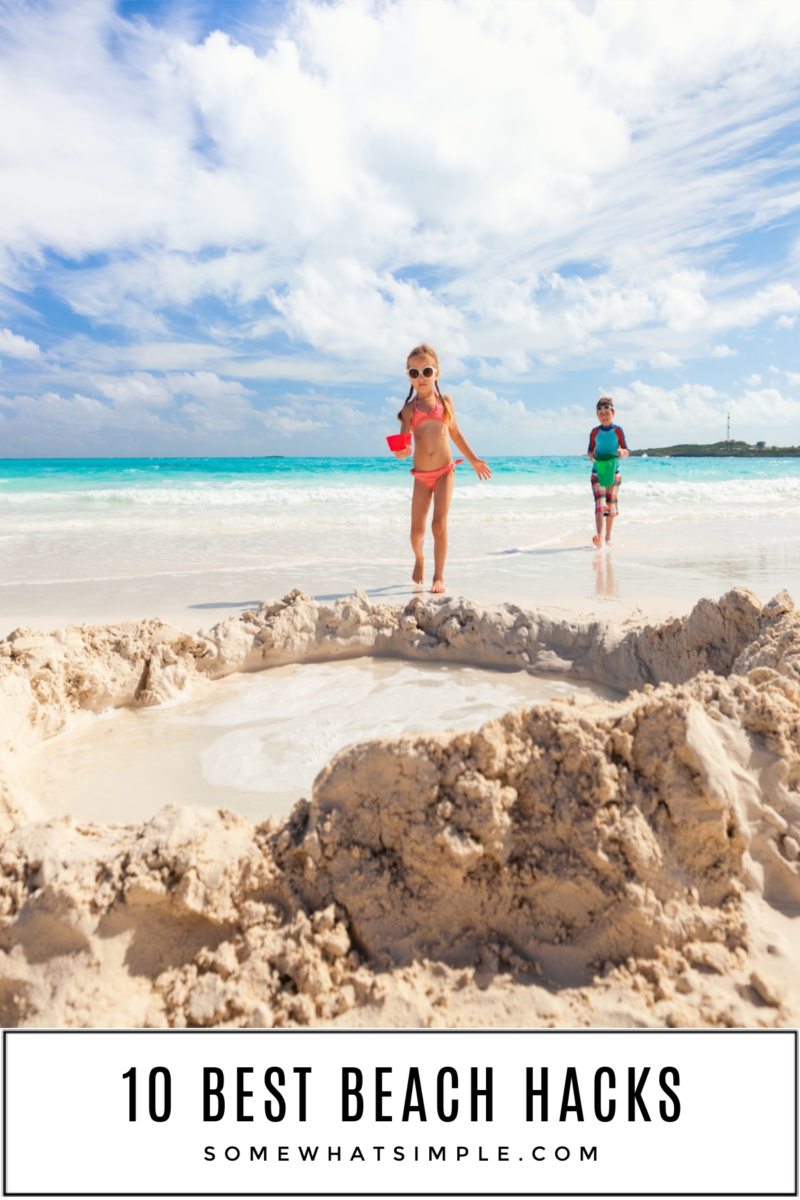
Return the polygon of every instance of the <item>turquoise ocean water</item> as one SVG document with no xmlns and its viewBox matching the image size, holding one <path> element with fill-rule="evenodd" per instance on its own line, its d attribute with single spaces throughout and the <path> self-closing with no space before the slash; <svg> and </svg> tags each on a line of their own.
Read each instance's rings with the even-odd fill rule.
<svg viewBox="0 0 800 1200">
<path fill-rule="evenodd" d="M 72 620 L 151 615 L 187 609 L 216 618 L 235 607 L 299 586 L 320 596 L 343 595 L 357 587 L 393 599 L 407 591 L 410 563 L 408 532 L 411 480 L 407 465 L 388 456 L 382 459 L 324 458 L 0 460 L 0 623 L 62 615 Z M 645 598 L 673 593 L 683 601 L 743 583 L 764 595 L 785 586 L 800 594 L 800 459 L 625 459 L 613 558 L 598 564 L 589 543 L 594 521 L 586 457 L 491 458 L 492 480 L 481 484 L 467 464 L 458 468 L 451 517 L 447 583 L 452 589 L 482 600 L 554 603 L 602 597 Z"/>
</svg>

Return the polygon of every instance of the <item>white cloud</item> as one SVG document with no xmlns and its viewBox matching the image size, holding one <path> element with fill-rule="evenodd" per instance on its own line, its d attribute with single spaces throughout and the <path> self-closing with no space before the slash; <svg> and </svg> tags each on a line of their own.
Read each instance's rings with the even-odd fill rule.
<svg viewBox="0 0 800 1200">
<path fill-rule="evenodd" d="M 663 297 L 660 307 L 661 317 L 669 327 L 681 332 L 705 323 L 709 309 L 709 305 L 701 290 L 707 281 L 704 272 L 684 270 L 676 273 L 669 278 L 661 281 L 657 289 Z"/>
<path fill-rule="evenodd" d="M 724 406 L 714 388 L 706 385 L 686 384 L 674 389 L 667 389 L 638 380 L 628 387 L 620 387 L 615 390 L 615 400 L 618 416 L 621 422 L 623 417 L 632 429 L 656 431 L 661 435 L 668 430 L 674 433 L 675 429 L 702 430 L 714 425 L 719 418 Z M 641 439 L 637 437 L 636 444 L 641 444 Z M 687 440 L 675 437 L 671 440 Z"/>
<path fill-rule="evenodd" d="M 327 446 L 336 435 L 344 434 L 349 453 L 354 453 L 353 449 L 375 451 L 375 432 L 373 422 L 360 402 L 343 397 L 333 400 L 325 394 L 312 390 L 302 393 L 284 393 L 281 399 L 282 403 L 269 405 L 260 411 L 259 416 L 266 429 L 280 436 L 293 436 L 306 433 L 321 433 Z M 387 401 L 394 406 L 392 417 L 402 401 L 396 398 Z"/>
<path fill-rule="evenodd" d="M 218 365 L 222 360 L 227 365 L 237 357 L 229 347 L 205 342 L 171 340 L 117 345 L 96 341 L 82 334 L 65 340 L 47 355 L 61 369 L 74 366 L 84 371 L 103 373 L 110 371 L 190 371 L 201 365 Z"/>
<path fill-rule="evenodd" d="M 721 440 L 725 437 L 727 414 L 731 414 L 732 436 L 753 443 L 758 440 L 796 442 L 796 429 L 800 419 L 800 402 L 784 397 L 776 388 L 748 389 L 738 396 L 726 396 L 705 385 L 685 384 L 675 389 L 665 389 L 637 381 L 629 387 L 615 389 L 617 418 L 624 426 L 630 443 L 635 446 L 656 446 L 691 440 L 701 442 Z"/>
<path fill-rule="evenodd" d="M 800 311 L 800 293 L 789 283 L 773 283 L 748 297 L 731 302 L 721 303 L 717 306 L 708 323 L 711 328 L 749 327 L 777 313 L 790 314 Z"/>
<path fill-rule="evenodd" d="M 758 386 L 762 382 L 762 378 L 760 374 L 754 373 L 744 379 L 744 383 L 749 386 L 752 387 Z"/>
<path fill-rule="evenodd" d="M 468 272 L 474 291 L 505 262 L 502 274 L 511 291 L 538 261 L 545 275 L 571 254 L 610 266 L 617 293 L 638 273 L 644 286 L 654 263 L 664 266 L 642 297 L 672 329 L 685 331 L 712 307 L 702 273 L 672 259 L 678 247 L 716 242 L 766 205 L 792 207 L 792 180 L 766 182 L 767 163 L 739 169 L 742 156 L 762 134 L 761 118 L 781 129 L 777 106 L 793 94 L 800 21 L 786 4 L 700 6 L 603 4 L 590 12 L 558 2 L 475 4 L 406 0 L 387 5 L 348 0 L 336 5 L 301 0 L 263 53 L 217 32 L 199 43 L 117 17 L 109 3 L 7 7 L 0 100 L 15 102 L 16 119 L 0 133 L 11 171 L 0 215 L 17 276 L 48 246 L 69 257 L 110 252 L 109 267 L 61 274 L 60 285 L 80 310 L 104 319 L 158 320 L 147 298 L 183 305 L 210 293 L 234 303 L 294 284 L 294 268 L 305 260 L 322 273 L 333 259 L 361 261 L 379 275 L 411 262 Z M 503 169 L 486 170 L 486 146 Z M 605 316 L 609 328 L 619 328 L 613 303 Z M 411 81 L 407 46 L 415 46 Z"/>
<path fill-rule="evenodd" d="M 53 3 L 0 5 L 0 103 L 16 117 L 0 126 L 0 156 L 11 165 L 0 198 L 0 269 L 17 296 L 42 283 L 90 323 L 123 330 L 117 339 L 80 335 L 47 352 L 47 369 L 93 378 L 119 420 L 123 409 L 179 414 L 201 427 L 229 430 L 258 417 L 247 388 L 224 380 L 383 381 L 422 337 L 439 347 L 449 375 L 505 382 L 551 376 L 553 366 L 599 364 L 630 375 L 642 363 L 673 371 L 696 356 L 734 356 L 723 331 L 752 329 L 767 320 L 790 330 L 800 310 L 796 265 L 727 270 L 738 237 L 797 212 L 797 188 L 780 150 L 799 100 L 800 7 L 770 0 L 753 5 L 721 0 L 713 5 L 601 3 L 410 0 L 298 0 L 258 49 L 217 32 L 197 42 L 180 30 L 124 20 L 111 0 Z M 37 344 L 7 330 L 0 334 L 0 353 L 27 358 L 39 354 Z M 326 418 L 275 413 L 275 420 L 325 423 Z M 55 387 L 42 366 L 42 389 Z"/>
<path fill-rule="evenodd" d="M 614 388 L 615 420 L 624 428 L 631 448 L 665 446 L 681 441 L 714 442 L 725 438 L 727 416 L 730 411 L 733 437 L 753 443 L 759 439 L 782 444 L 796 442 L 800 411 L 800 402 L 783 396 L 776 388 L 748 389 L 735 396 L 724 395 L 709 385 L 686 383 L 674 388 L 664 388 L 639 379 L 629 385 Z M 560 453 L 581 453 L 590 429 L 596 422 L 592 408 L 573 403 L 521 414 L 515 403 L 465 383 L 454 390 L 455 397 L 467 393 L 458 410 L 465 413 L 463 428 L 475 448 L 491 454 L 496 436 L 491 427 L 517 429 L 518 443 L 527 452 L 543 452 L 543 444 Z M 486 420 L 480 415 L 484 409 L 489 415 Z"/>
<path fill-rule="evenodd" d="M 265 419 L 271 429 L 276 433 L 283 436 L 292 436 L 298 433 L 304 433 L 328 428 L 328 423 L 323 421 L 316 421 L 311 418 L 298 417 L 296 413 L 291 409 L 279 406 L 272 406 Z"/>
<path fill-rule="evenodd" d="M 157 379 L 144 371 L 125 376 L 93 376 L 92 381 L 95 388 L 104 396 L 118 406 L 133 405 L 140 405 L 144 407 L 163 407 L 171 405 L 173 398 L 170 390 L 163 379 Z"/>
<path fill-rule="evenodd" d="M 237 396 L 222 403 L 205 400 L 193 400 L 182 405 L 177 416 L 190 418 L 195 429 L 205 434 L 238 433 L 245 429 L 248 419 L 256 415 L 248 402 Z"/>
<path fill-rule="evenodd" d="M 751 430 L 755 430 L 756 434 L 751 433 L 748 440 L 766 440 L 768 444 L 773 444 L 773 440 L 776 435 L 776 428 L 781 431 L 788 430 L 792 435 L 792 441 L 797 442 L 796 430 L 800 420 L 800 402 L 784 396 L 775 388 L 764 388 L 757 391 L 751 390 L 746 391 L 743 396 L 733 400 L 730 406 L 732 421 L 736 421 L 739 426 Z"/>
<path fill-rule="evenodd" d="M 786 371 L 785 373 L 790 385 L 794 387 L 800 387 L 800 373 Z"/>
<path fill-rule="evenodd" d="M 478 360 L 478 374 L 482 377 L 500 382 L 507 381 L 517 381 L 520 377 L 527 376 L 532 368 L 532 363 L 528 356 L 521 352 L 511 352 L 504 355 L 500 361 L 489 362 L 485 360 Z"/>
<path fill-rule="evenodd" d="M 296 284 L 284 293 L 272 292 L 269 296 L 275 309 L 282 313 L 290 335 L 336 357 L 353 357 L 361 360 L 403 363 L 409 350 L 423 339 L 436 345 L 445 343 L 457 353 L 467 348 L 460 332 L 462 317 L 456 309 L 446 306 L 428 290 L 415 283 L 395 279 L 390 273 L 376 274 L 354 260 L 340 260 L 331 264 L 325 273 L 306 265 L 298 271 Z"/>
<path fill-rule="evenodd" d="M 681 360 L 676 356 L 667 352 L 661 351 L 653 355 L 649 361 L 651 367 L 659 369 L 670 370 L 676 370 L 682 366 Z"/>
<path fill-rule="evenodd" d="M 708 385 L 686 383 L 670 390 L 637 379 L 632 385 L 615 387 L 612 393 L 615 404 L 615 421 L 624 427 L 629 444 L 634 448 L 670 444 L 679 440 L 718 440 L 724 436 L 727 398 Z M 542 441 L 559 453 L 582 453 L 590 430 L 597 423 L 593 405 L 570 404 L 548 407 L 530 414 L 530 425 L 518 421 L 517 414 L 509 407 L 504 411 L 508 425 L 520 429 L 520 442 L 528 446 L 527 452 L 542 452 Z M 478 405 L 486 398 L 476 397 Z"/>
<path fill-rule="evenodd" d="M 356 379 L 384 383 L 387 373 L 386 362 L 370 364 L 335 361 L 301 355 L 275 354 L 266 358 L 236 359 L 225 365 L 227 370 L 243 379 L 276 381 L 300 381 L 319 385 L 351 382 Z M 404 366 L 404 359 L 394 365 L 402 372 Z"/>
<path fill-rule="evenodd" d="M 769 372 L 776 375 L 781 374 L 781 370 L 775 365 L 769 365 Z"/>
<path fill-rule="evenodd" d="M 248 399 L 255 394 L 239 382 L 221 379 L 212 372 L 173 374 L 157 377 L 144 371 L 122 376 L 92 376 L 91 383 L 107 402 L 78 393 L 68 397 L 52 391 L 38 397 L 23 394 L 0 402 L 7 409 L 13 409 L 18 419 L 17 432 L 29 433 L 66 425 L 74 437 L 81 438 L 88 433 L 136 431 L 185 440 L 193 435 L 201 436 L 241 431 L 261 416 Z M 176 397 L 192 397 L 176 405 Z"/>
<path fill-rule="evenodd" d="M 14 333 L 6 327 L 0 330 L 0 352 L 10 357 L 20 359 L 35 359 L 40 357 L 41 353 L 40 347 L 34 342 Z"/>
<path fill-rule="evenodd" d="M 539 416 L 534 410 L 529 410 L 521 400 L 508 400 L 491 389 L 475 384 L 469 380 L 465 380 L 453 387 L 453 398 L 457 418 L 460 422 L 462 413 L 471 424 L 493 428 L 506 423 L 513 437 L 514 432 L 533 428 Z"/>
<path fill-rule="evenodd" d="M 47 392 L 38 396 L 20 395 L 2 401 L 4 407 L 13 411 L 15 425 L 19 426 L 23 433 L 44 444 L 55 436 L 58 440 L 54 443 L 63 445 L 64 428 L 68 430 L 71 437 L 78 438 L 88 435 L 93 439 L 104 431 L 146 430 L 154 434 L 165 426 L 158 416 L 140 408 L 127 407 L 123 410 L 77 392 L 70 397 L 54 392 Z"/>
<path fill-rule="evenodd" d="M 122 376 L 92 376 L 92 383 L 99 392 L 118 406 L 131 405 L 162 408 L 172 406 L 174 396 L 188 395 L 208 403 L 213 402 L 230 405 L 230 400 L 256 394 L 239 382 L 221 379 L 214 372 L 177 373 L 156 377 L 147 372 L 137 372 Z"/>
<path fill-rule="evenodd" d="M 170 391 L 175 395 L 186 394 L 207 401 L 228 401 L 233 397 L 240 397 L 256 394 L 238 381 L 220 379 L 215 373 L 198 371 L 191 373 L 170 374 L 165 377 L 165 381 Z"/>
<path fill-rule="evenodd" d="M 87 414 L 96 416 L 105 411 L 105 406 L 95 399 L 76 394 L 69 401 L 55 392 L 49 392 L 37 397 L 17 394 L 13 399 L 2 397 L 0 403 L 3 407 L 10 408 L 14 405 L 21 410 L 49 416 L 57 420 L 66 419 L 78 419 Z"/>
</svg>

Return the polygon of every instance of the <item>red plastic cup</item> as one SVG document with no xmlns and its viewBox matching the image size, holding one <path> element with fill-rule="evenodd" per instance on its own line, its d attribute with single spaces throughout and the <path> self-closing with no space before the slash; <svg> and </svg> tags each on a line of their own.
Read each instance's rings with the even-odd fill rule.
<svg viewBox="0 0 800 1200">
<path fill-rule="evenodd" d="M 393 452 L 402 450 L 411 447 L 412 441 L 412 436 L 410 432 L 403 434 L 398 434 L 387 436 L 387 442 L 389 447 Z"/>
</svg>

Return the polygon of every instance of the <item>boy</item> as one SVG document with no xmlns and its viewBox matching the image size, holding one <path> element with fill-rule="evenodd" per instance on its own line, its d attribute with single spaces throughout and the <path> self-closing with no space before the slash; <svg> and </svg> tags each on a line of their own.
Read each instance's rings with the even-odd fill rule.
<svg viewBox="0 0 800 1200">
<path fill-rule="evenodd" d="M 613 423 L 614 409 L 612 399 L 604 397 L 597 402 L 597 414 L 601 424 L 591 431 L 588 455 L 593 464 L 591 481 L 595 502 L 596 535 L 591 539 L 595 547 L 600 548 L 602 544 L 603 521 L 605 517 L 605 543 L 610 544 L 613 520 L 618 514 L 618 492 L 621 481 L 618 459 L 629 455 L 623 430 Z"/>
</svg>

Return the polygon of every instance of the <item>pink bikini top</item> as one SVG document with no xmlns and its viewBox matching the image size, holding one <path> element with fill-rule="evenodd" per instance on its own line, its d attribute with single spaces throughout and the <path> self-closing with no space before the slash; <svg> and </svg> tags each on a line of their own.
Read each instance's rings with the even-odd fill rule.
<svg viewBox="0 0 800 1200">
<path fill-rule="evenodd" d="M 414 401 L 414 413 L 410 427 L 412 432 L 423 420 L 435 420 L 446 422 L 447 416 L 443 402 L 438 398 L 432 409 L 428 412 L 422 412 L 417 409 L 416 395 Z"/>
</svg>

